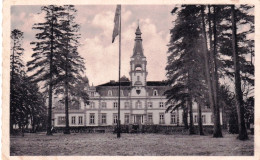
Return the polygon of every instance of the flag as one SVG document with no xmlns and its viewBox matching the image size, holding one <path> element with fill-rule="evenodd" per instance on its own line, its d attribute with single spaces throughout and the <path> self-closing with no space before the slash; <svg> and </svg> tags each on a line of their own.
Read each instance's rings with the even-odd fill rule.
<svg viewBox="0 0 260 160">
<path fill-rule="evenodd" d="M 112 43 L 113 43 L 117 35 L 119 35 L 119 28 L 120 30 L 119 24 L 120 18 L 121 14 L 120 16 L 121 12 L 121 5 L 117 5 L 116 11 L 114 19 L 114 28 L 112 38 Z"/>
</svg>

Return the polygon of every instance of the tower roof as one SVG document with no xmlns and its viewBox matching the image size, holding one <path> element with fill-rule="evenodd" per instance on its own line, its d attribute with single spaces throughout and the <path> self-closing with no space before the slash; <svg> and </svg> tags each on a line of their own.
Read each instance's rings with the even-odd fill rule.
<svg viewBox="0 0 260 160">
<path fill-rule="evenodd" d="M 133 51 L 133 56 L 131 57 L 134 57 L 138 55 L 143 56 L 144 56 L 143 51 L 142 40 L 141 35 L 142 33 L 139 27 L 139 23 L 135 33 L 136 35 L 135 39 L 135 43 Z"/>
</svg>

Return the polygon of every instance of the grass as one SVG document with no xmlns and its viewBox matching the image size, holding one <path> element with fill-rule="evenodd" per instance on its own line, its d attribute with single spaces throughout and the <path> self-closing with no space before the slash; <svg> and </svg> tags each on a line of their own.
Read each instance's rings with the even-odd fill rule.
<svg viewBox="0 0 260 160">
<path fill-rule="evenodd" d="M 61 133 L 50 136 L 46 136 L 45 133 L 41 133 L 31 134 L 27 133 L 24 137 L 18 136 L 11 136 L 10 141 L 10 152 L 11 156 L 28 155 L 43 155 L 68 155 L 91 156 L 101 155 L 105 156 L 113 156 L 117 155 L 128 156 L 166 156 L 189 155 L 221 156 L 239 156 L 241 155 L 250 156 L 254 155 L 254 137 L 250 134 L 250 139 L 246 141 L 241 141 L 236 139 L 236 135 L 228 134 L 224 134 L 224 138 L 212 138 L 212 136 L 186 135 L 176 135 L 154 134 L 122 134 L 120 139 L 116 138 L 116 134 L 108 133 L 101 134 L 93 133 L 74 133 L 69 135 L 65 135 Z"/>
</svg>

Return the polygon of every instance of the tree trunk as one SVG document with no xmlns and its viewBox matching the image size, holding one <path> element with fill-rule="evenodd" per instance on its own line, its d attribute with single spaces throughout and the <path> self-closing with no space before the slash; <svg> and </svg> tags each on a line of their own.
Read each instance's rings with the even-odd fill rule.
<svg viewBox="0 0 260 160">
<path fill-rule="evenodd" d="M 176 116 L 177 122 L 177 126 L 179 126 L 179 108 L 177 108 L 177 112 Z"/>
<path fill-rule="evenodd" d="M 31 122 L 32 128 L 32 133 L 35 133 L 35 120 L 34 113 L 34 109 L 32 108 Z"/>
<path fill-rule="evenodd" d="M 213 137 L 218 138 L 218 137 L 222 137 L 222 134 L 220 120 L 220 115 L 218 97 L 218 80 L 217 61 L 216 41 L 217 43 L 216 38 L 217 38 L 216 33 L 216 21 L 215 17 L 216 15 L 215 10 L 215 6 L 213 6 L 214 11 L 213 16 L 213 35 L 214 37 L 212 45 L 212 30 L 210 17 L 211 15 L 210 8 L 210 4 L 208 7 L 209 22 L 209 26 L 210 48 L 210 58 L 212 66 L 211 70 L 213 86 L 214 103 L 213 114 L 214 126 L 213 131 Z"/>
<path fill-rule="evenodd" d="M 245 124 L 244 113 L 243 100 L 243 96 L 241 88 L 240 69 L 238 57 L 237 44 L 236 29 L 236 23 L 235 16 L 236 18 L 235 11 L 235 7 L 233 4 L 231 7 L 231 12 L 232 30 L 232 42 L 233 56 L 235 75 L 235 94 L 236 104 L 238 119 L 239 134 L 238 139 L 243 140 L 244 140 L 248 139 L 248 136 Z"/>
<path fill-rule="evenodd" d="M 217 56 L 217 52 L 216 48 L 217 42 L 216 19 L 216 15 L 215 6 L 212 8 L 214 9 L 213 18 L 213 30 L 214 42 L 213 40 L 214 46 L 214 53 L 213 57 L 214 61 L 214 75 L 215 81 L 213 81 L 215 86 L 215 100 L 214 117 L 214 126 L 213 137 L 219 138 L 217 137 L 223 137 L 222 135 L 220 119 L 220 113 L 218 93 L 219 88 L 218 81 L 218 73 Z"/>
<path fill-rule="evenodd" d="M 185 108 L 183 108 L 183 118 L 184 128 L 187 129 L 189 128 L 188 123 L 188 117 L 187 119 L 188 115 L 188 110 L 187 112 L 188 108 L 188 106 L 187 104 Z"/>
<path fill-rule="evenodd" d="M 65 69 L 65 113 L 66 121 L 66 125 L 65 129 L 64 134 L 70 134 L 69 121 L 69 116 L 68 109 L 69 111 L 68 102 L 68 62 L 69 64 L 68 59 L 68 53 L 69 55 L 68 47 L 69 43 L 68 34 L 68 30 L 67 33 L 67 38 L 66 36 L 67 40 L 66 49 L 66 54 L 65 52 L 66 56 Z M 68 26 L 69 24 L 69 16 L 68 18 Z"/>
<path fill-rule="evenodd" d="M 69 116 L 68 109 L 69 111 L 68 104 L 68 82 L 67 77 L 68 79 L 68 72 L 67 70 L 68 66 L 67 68 L 68 58 L 67 59 L 68 54 L 66 57 L 65 72 L 66 72 L 65 75 L 66 73 L 65 82 L 65 112 L 66 122 L 66 126 L 64 132 L 64 134 L 70 134 L 69 121 Z"/>
<path fill-rule="evenodd" d="M 48 92 L 49 99 L 48 110 L 48 114 L 47 131 L 47 135 L 52 135 L 52 73 L 53 67 L 52 69 L 53 53 L 53 45 L 54 41 L 53 43 L 54 36 L 53 25 L 53 21 L 52 19 L 51 26 L 51 35 L 50 40 L 51 38 L 51 47 L 50 58 L 50 62 L 49 67 L 50 67 L 49 84 L 49 94 Z M 53 8 L 52 10 L 52 17 L 53 15 Z"/>
<path fill-rule="evenodd" d="M 190 118 L 189 129 L 189 133 L 190 135 L 195 134 L 194 125 L 193 121 L 193 117 L 192 102 L 192 98 L 191 95 L 188 99 L 189 111 Z"/>
<path fill-rule="evenodd" d="M 188 103 L 189 113 L 190 118 L 189 133 L 190 135 L 195 134 L 193 119 L 193 115 L 192 104 L 192 96 L 191 89 L 189 87 L 189 85 L 187 90 L 188 92 L 188 96 L 189 94 L 187 101 L 188 99 Z M 188 84 L 189 84 L 191 80 L 190 79 L 190 70 L 188 70 Z"/>
<path fill-rule="evenodd" d="M 205 7 L 201 6 L 202 23 L 202 39 L 203 51 L 205 62 L 205 70 L 208 88 L 210 107 L 212 109 L 212 113 L 214 116 L 215 100 L 214 102 L 213 87 L 211 81 L 210 75 L 210 71 L 209 60 L 208 53 L 207 42 L 206 33 L 204 17 L 204 8 Z"/>
<path fill-rule="evenodd" d="M 199 133 L 200 135 L 204 135 L 203 129 L 202 118 L 201 104 L 199 102 L 198 105 L 198 121 Z"/>
</svg>

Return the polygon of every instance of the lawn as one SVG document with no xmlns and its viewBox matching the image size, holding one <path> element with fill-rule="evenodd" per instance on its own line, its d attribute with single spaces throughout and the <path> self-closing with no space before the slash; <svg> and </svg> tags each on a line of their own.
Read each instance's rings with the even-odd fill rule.
<svg viewBox="0 0 260 160">
<path fill-rule="evenodd" d="M 45 133 L 38 133 L 34 134 L 26 133 L 24 137 L 18 136 L 11 136 L 10 141 L 11 149 L 10 147 L 11 156 L 26 155 L 72 155 L 87 156 L 102 155 L 113 156 L 117 155 L 128 156 L 169 156 L 186 155 L 225 156 L 232 156 L 245 155 L 249 156 L 254 154 L 254 136 L 249 135 L 250 139 L 246 141 L 241 141 L 236 139 L 236 135 L 228 134 L 224 134 L 224 138 L 212 138 L 212 136 L 186 135 L 145 134 L 122 134 L 122 138 L 118 139 L 116 138 L 116 134 L 108 133 L 73 133 L 69 135 L 64 135 L 61 133 L 54 134 L 53 136 L 46 136 Z"/>
</svg>

